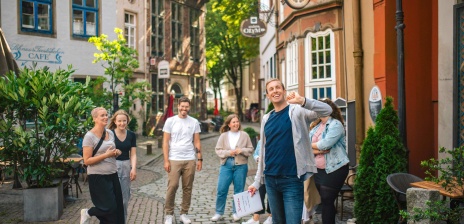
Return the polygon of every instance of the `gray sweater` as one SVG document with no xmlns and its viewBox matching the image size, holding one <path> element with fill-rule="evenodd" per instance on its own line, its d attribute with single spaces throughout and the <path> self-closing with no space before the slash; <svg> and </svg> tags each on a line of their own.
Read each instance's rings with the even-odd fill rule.
<svg viewBox="0 0 464 224">
<path fill-rule="evenodd" d="M 289 104 L 289 116 L 291 121 L 294 146 L 297 168 L 297 174 L 299 178 L 303 178 L 305 180 L 310 177 L 313 173 L 317 173 L 314 157 L 311 146 L 311 141 L 309 137 L 309 127 L 310 123 L 320 117 L 328 116 L 332 113 L 332 109 L 328 104 L 312 99 L 306 98 L 306 102 L 304 107 L 296 104 Z M 262 141 L 259 158 L 263 158 L 258 161 L 258 167 L 254 182 L 252 185 L 258 190 L 264 180 L 263 172 L 265 168 L 265 148 L 266 138 L 264 128 L 270 114 L 274 110 L 263 116 L 261 127 L 261 141 Z"/>
</svg>

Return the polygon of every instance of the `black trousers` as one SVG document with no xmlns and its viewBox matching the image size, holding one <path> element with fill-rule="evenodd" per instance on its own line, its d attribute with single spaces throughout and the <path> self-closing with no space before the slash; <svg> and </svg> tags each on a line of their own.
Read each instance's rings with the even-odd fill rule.
<svg viewBox="0 0 464 224">
<path fill-rule="evenodd" d="M 321 198 L 322 214 L 322 224 L 335 224 L 336 209 L 334 204 L 340 190 L 344 183 L 349 171 L 349 167 L 348 164 L 329 174 L 326 173 L 325 169 L 317 169 L 318 173 L 314 174 L 315 178 L 315 183 L 318 190 Z"/>
<path fill-rule="evenodd" d="M 88 212 L 89 216 L 95 216 L 99 219 L 101 224 L 124 224 L 125 222 L 123 203 L 121 187 L 117 173 L 106 175 L 95 174 L 88 175 L 89 189 L 91 197 L 94 207 L 90 208 Z"/>
</svg>

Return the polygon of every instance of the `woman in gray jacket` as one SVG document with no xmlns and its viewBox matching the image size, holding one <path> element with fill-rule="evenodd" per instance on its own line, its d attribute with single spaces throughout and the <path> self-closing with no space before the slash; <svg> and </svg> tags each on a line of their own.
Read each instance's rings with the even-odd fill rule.
<svg viewBox="0 0 464 224">
<path fill-rule="evenodd" d="M 211 221 L 215 221 L 222 220 L 224 213 L 228 190 L 231 183 L 233 182 L 234 188 L 234 194 L 240 193 L 244 191 L 245 183 L 248 170 L 248 157 L 252 155 L 253 151 L 253 147 L 250 138 L 246 132 L 240 131 L 241 126 L 238 116 L 234 114 L 227 117 L 220 131 L 222 133 L 218 140 L 215 150 L 221 161 L 221 165 L 218 180 L 216 204 L 216 214 L 211 219 Z M 237 222 L 240 218 L 236 215 L 235 207 L 233 207 L 233 220 Z"/>
</svg>

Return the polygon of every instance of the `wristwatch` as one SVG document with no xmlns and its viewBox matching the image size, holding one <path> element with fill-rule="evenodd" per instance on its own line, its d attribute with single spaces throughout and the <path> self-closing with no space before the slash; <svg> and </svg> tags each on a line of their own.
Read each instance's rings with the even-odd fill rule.
<svg viewBox="0 0 464 224">
<path fill-rule="evenodd" d="M 201 157 L 200 159 L 196 159 L 199 161 L 203 161 L 203 159 Z"/>
</svg>

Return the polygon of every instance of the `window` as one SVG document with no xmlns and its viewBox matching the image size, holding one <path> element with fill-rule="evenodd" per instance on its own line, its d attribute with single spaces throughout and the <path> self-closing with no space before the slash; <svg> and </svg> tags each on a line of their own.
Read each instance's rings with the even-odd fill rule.
<svg viewBox="0 0 464 224">
<path fill-rule="evenodd" d="M 335 93 L 335 86 L 336 84 L 334 74 L 335 69 L 334 56 L 334 33 L 330 30 L 308 34 L 305 41 L 305 52 L 308 56 L 305 63 L 306 72 L 305 77 L 306 82 L 305 85 L 305 93 L 311 98 L 318 99 L 326 97 L 331 99 L 336 96 Z"/>
<path fill-rule="evenodd" d="M 270 78 L 277 78 L 276 76 L 275 65 L 274 60 L 274 56 L 270 58 Z"/>
<path fill-rule="evenodd" d="M 52 33 L 52 23 L 53 19 L 52 6 L 52 0 L 30 0 L 28 1 L 24 0 L 20 0 L 21 28 L 22 31 L 33 32 L 48 33 Z"/>
<path fill-rule="evenodd" d="M 287 71 L 286 73 L 287 87 L 289 89 L 297 88 L 298 84 L 298 41 L 296 38 L 294 41 L 290 42 L 287 46 L 286 51 Z"/>
<path fill-rule="evenodd" d="M 72 12 L 73 36 L 79 36 L 83 37 L 98 36 L 98 0 L 72 0 Z"/>
<path fill-rule="evenodd" d="M 171 21 L 172 25 L 171 27 L 172 37 L 172 58 L 176 58 L 180 60 L 182 56 L 182 7 L 183 6 L 178 3 L 172 2 L 172 17 Z"/>
<path fill-rule="evenodd" d="M 164 5 L 164 0 L 152 0 L 152 34 L 151 32 L 152 55 L 160 57 L 164 56 L 164 18 L 165 14 Z"/>
<path fill-rule="evenodd" d="M 200 40 L 199 35 L 200 37 L 200 30 L 199 26 L 200 26 L 199 22 L 200 18 L 200 11 L 196 9 L 191 9 L 190 12 L 190 26 L 191 24 L 190 31 L 190 55 L 191 59 L 195 62 L 199 62 L 200 60 Z"/>
<path fill-rule="evenodd" d="M 165 93 L 164 95 L 165 89 L 165 83 L 166 79 L 158 79 L 158 74 L 154 73 L 153 72 L 151 81 L 152 80 L 151 84 L 153 93 L 152 96 L 152 110 L 156 112 L 163 111 L 164 105 L 164 101 Z"/>
<path fill-rule="evenodd" d="M 129 13 L 125 13 L 125 27 L 124 34 L 126 41 L 127 46 L 135 49 L 136 47 L 135 43 L 136 39 L 136 19 L 135 14 Z"/>
</svg>

